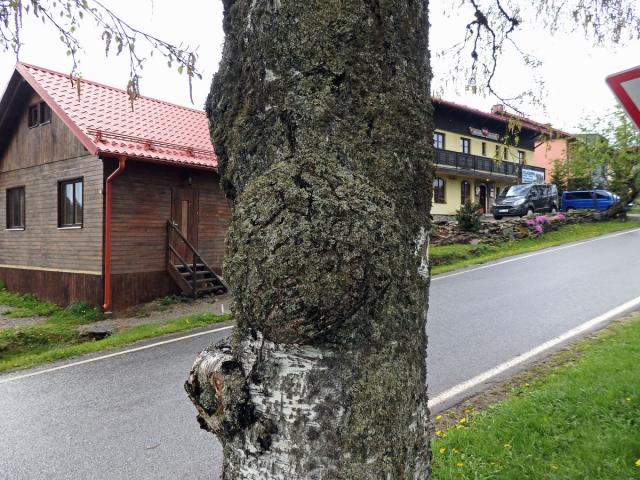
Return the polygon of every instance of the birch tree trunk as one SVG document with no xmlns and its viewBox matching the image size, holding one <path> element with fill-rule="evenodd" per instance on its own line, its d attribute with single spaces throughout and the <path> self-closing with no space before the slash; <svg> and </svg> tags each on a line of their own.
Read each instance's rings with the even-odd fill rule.
<svg viewBox="0 0 640 480">
<path fill-rule="evenodd" d="M 218 436 L 224 448 L 223 479 L 428 479 L 430 462 L 425 357 L 427 341 L 425 331 L 429 274 L 427 259 L 432 173 L 432 110 L 428 95 L 430 74 L 427 40 L 427 0 L 224 0 L 226 41 L 220 69 L 214 79 L 207 107 L 225 192 L 233 203 L 233 217 L 229 231 L 225 276 L 234 294 L 237 326 L 229 340 L 208 348 L 198 356 L 185 386 L 197 408 L 200 425 Z"/>
</svg>

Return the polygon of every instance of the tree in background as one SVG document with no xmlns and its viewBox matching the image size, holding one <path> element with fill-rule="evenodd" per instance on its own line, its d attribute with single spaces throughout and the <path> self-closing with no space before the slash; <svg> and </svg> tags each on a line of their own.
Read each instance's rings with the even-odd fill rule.
<svg viewBox="0 0 640 480">
<path fill-rule="evenodd" d="M 640 134 L 620 107 L 613 112 L 601 118 L 591 120 L 589 127 L 582 127 L 586 134 L 576 136 L 576 140 L 570 144 L 568 159 L 563 167 L 568 179 L 569 188 L 575 188 L 577 181 L 581 182 L 580 187 L 593 188 L 607 188 L 620 196 L 621 202 L 609 209 L 606 216 L 614 216 L 619 214 L 628 203 L 635 201 L 640 192 Z"/>
<path fill-rule="evenodd" d="M 552 170 L 550 178 L 550 183 L 556 185 L 558 189 L 558 194 L 560 195 L 567 189 L 568 175 L 567 169 L 567 165 L 566 161 L 557 159 L 552 161 Z"/>
</svg>

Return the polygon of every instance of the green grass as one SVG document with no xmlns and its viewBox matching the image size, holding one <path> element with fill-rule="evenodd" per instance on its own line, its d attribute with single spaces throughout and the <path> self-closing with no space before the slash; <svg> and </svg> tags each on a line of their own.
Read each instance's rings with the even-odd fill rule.
<svg viewBox="0 0 640 480">
<path fill-rule="evenodd" d="M 614 327 L 595 341 L 583 341 L 576 347 L 579 355 L 572 363 L 554 369 L 511 394 L 507 399 L 465 419 L 465 423 L 446 431 L 433 440 L 433 480 L 476 479 L 509 480 L 515 479 L 610 480 L 640 479 L 640 370 L 637 363 L 640 356 L 640 315 L 630 322 Z"/>
<path fill-rule="evenodd" d="M 94 340 L 81 337 L 77 326 L 90 323 L 100 318 L 100 311 L 80 302 L 64 309 L 52 304 L 38 301 L 34 296 L 22 296 L 0 289 L 0 304 L 12 307 L 11 311 L 5 315 L 17 318 L 39 316 L 46 317 L 43 322 L 28 326 L 0 329 L 0 372 L 29 367 L 44 363 L 102 350 L 120 347 L 137 341 L 226 321 L 231 319 L 230 315 L 218 316 L 208 313 L 192 315 L 161 323 L 136 326 L 117 332 L 102 340 Z"/>
<path fill-rule="evenodd" d="M 613 220 L 613 221 L 584 224 L 567 225 L 556 231 L 550 232 L 536 238 L 530 239 L 508 241 L 498 244 L 462 245 L 458 244 L 430 247 L 430 259 L 432 266 L 432 275 L 442 273 L 472 265 L 479 264 L 509 256 L 533 251 L 623 230 L 640 227 L 640 222 L 634 221 Z"/>
<path fill-rule="evenodd" d="M 27 368 L 40 364 L 98 351 L 116 348 L 141 340 L 179 332 L 231 320 L 231 315 L 218 316 L 208 313 L 201 313 L 157 324 L 147 324 L 129 328 L 118 332 L 102 340 L 81 341 L 77 334 L 67 333 L 61 336 L 43 334 L 50 342 L 39 344 L 36 338 L 31 334 L 28 351 L 15 352 L 9 355 L 0 355 L 0 372 L 21 368 Z"/>
</svg>

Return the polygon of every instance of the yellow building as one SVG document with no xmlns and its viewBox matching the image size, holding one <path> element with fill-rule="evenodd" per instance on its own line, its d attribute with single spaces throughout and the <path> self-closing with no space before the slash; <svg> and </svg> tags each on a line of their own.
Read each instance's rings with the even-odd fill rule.
<svg viewBox="0 0 640 480">
<path fill-rule="evenodd" d="M 478 204 L 485 212 L 489 211 L 498 192 L 507 186 L 520 183 L 544 183 L 544 168 L 532 166 L 535 143 L 541 132 L 525 120 L 520 123 L 515 116 L 506 115 L 498 105 L 489 113 L 439 99 L 433 99 L 435 127 L 434 137 L 435 157 L 434 195 L 431 212 L 435 215 L 453 215 L 466 199 Z"/>
</svg>

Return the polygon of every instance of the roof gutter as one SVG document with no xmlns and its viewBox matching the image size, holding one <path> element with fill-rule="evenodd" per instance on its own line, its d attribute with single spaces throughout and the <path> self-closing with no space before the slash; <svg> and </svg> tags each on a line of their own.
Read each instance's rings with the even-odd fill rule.
<svg viewBox="0 0 640 480">
<path fill-rule="evenodd" d="M 103 288 L 104 297 L 103 312 L 109 312 L 111 307 L 111 233 L 112 181 L 124 171 L 126 164 L 126 157 L 121 155 L 118 159 L 119 163 L 117 169 L 107 178 L 106 182 L 105 219 L 104 226 L 105 230 L 104 241 L 104 290 Z"/>
</svg>

